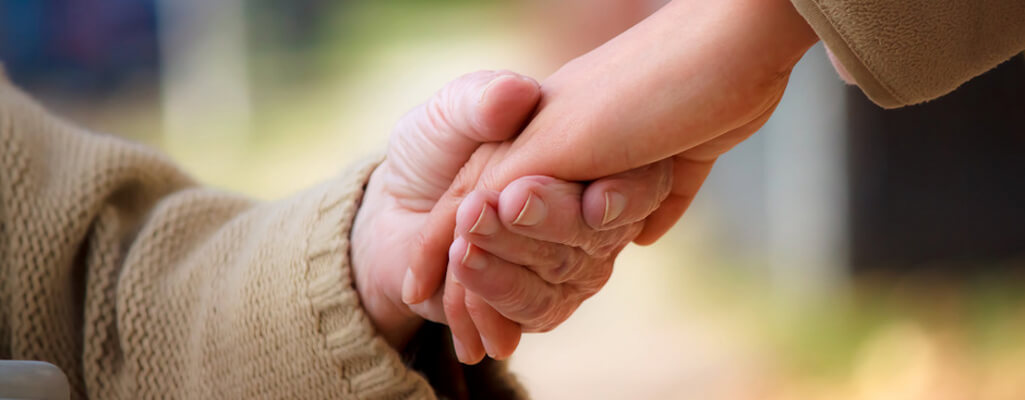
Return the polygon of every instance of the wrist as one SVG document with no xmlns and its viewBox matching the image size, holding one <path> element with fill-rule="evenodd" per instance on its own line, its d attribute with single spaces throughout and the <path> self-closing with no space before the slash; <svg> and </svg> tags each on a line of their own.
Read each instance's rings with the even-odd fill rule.
<svg viewBox="0 0 1025 400">
<path fill-rule="evenodd" d="M 712 2 L 697 0 L 673 0 L 659 13 L 665 13 L 664 18 L 675 20 L 678 25 L 691 23 L 700 19 L 699 28 L 704 36 L 715 39 L 707 41 L 732 52 L 734 56 L 763 65 L 769 71 L 787 71 L 819 40 L 814 31 L 789 0 L 727 0 Z M 691 35 L 676 35 L 675 40 L 695 40 Z"/>
<path fill-rule="evenodd" d="M 777 47 L 781 55 L 793 65 L 806 53 L 809 48 L 819 41 L 818 36 L 804 18 L 797 10 L 791 0 L 746 0 L 751 3 L 756 3 L 763 8 L 765 17 L 771 20 L 766 26 L 767 30 L 762 37 L 769 42 L 765 45 Z"/>
</svg>

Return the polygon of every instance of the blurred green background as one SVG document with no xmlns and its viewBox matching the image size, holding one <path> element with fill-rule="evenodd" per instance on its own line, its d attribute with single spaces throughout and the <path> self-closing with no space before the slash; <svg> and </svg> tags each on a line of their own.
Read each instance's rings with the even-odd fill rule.
<svg viewBox="0 0 1025 400">
<path fill-rule="evenodd" d="M 849 90 L 835 78 L 819 46 L 798 66 L 783 106 L 764 130 L 721 161 L 690 212 L 666 238 L 652 247 L 628 247 L 607 287 L 553 333 L 526 336 L 511 365 L 536 398 L 841 399 L 1025 399 L 1025 300 L 1017 268 L 1022 258 L 930 260 L 923 269 L 891 265 L 864 270 L 852 264 L 852 217 L 846 144 Z M 456 76 L 481 69 L 510 69 L 542 79 L 564 62 L 609 39 L 656 9 L 661 2 L 628 0 L 440 1 L 389 0 L 371 1 L 27 1 L 0 1 L 0 54 L 13 80 L 64 116 L 95 131 L 110 132 L 162 148 L 196 177 L 211 185 L 267 199 L 278 198 L 332 176 L 355 159 L 383 151 L 393 122 Z"/>
</svg>

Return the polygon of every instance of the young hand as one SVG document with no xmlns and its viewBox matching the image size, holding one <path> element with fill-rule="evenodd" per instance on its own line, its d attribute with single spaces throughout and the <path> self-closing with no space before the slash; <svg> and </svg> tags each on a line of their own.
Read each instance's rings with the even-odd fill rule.
<svg viewBox="0 0 1025 400">
<path fill-rule="evenodd" d="M 571 181 L 584 181 L 626 171 L 661 160 L 671 159 L 674 179 L 670 194 L 647 220 L 637 242 L 651 243 L 669 229 L 689 206 L 717 157 L 751 135 L 767 121 L 784 91 L 791 68 L 817 38 L 788 0 L 730 0 L 711 2 L 696 0 L 674 0 L 660 11 L 603 46 L 567 64 L 543 84 L 543 100 L 531 122 L 511 146 L 501 148 L 485 170 L 459 190 L 450 190 L 437 204 L 414 252 L 425 256 L 417 258 L 409 270 L 402 300 L 412 305 L 432 297 L 446 277 L 445 255 L 453 243 L 458 203 L 474 189 L 501 190 L 521 176 L 544 175 Z"/>
</svg>

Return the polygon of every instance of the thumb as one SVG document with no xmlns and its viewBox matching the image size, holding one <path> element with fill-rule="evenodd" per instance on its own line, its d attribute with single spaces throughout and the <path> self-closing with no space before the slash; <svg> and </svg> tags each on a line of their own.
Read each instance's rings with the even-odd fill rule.
<svg viewBox="0 0 1025 400">
<path fill-rule="evenodd" d="M 413 110 L 399 121 L 391 137 L 388 153 L 388 166 L 393 178 L 388 183 L 388 190 L 404 206 L 415 211 L 428 212 L 449 187 L 459 171 L 481 143 L 505 140 L 519 133 L 540 99 L 539 83 L 529 77 L 506 71 L 482 71 L 463 76 L 450 83 L 427 102 Z"/>
</svg>

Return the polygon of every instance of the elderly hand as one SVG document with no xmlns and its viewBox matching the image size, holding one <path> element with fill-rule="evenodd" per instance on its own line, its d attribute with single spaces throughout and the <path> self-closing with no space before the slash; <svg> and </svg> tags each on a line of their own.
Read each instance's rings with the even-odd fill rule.
<svg viewBox="0 0 1025 400">
<path fill-rule="evenodd" d="M 401 284 L 407 268 L 420 254 L 404 252 L 419 240 L 428 222 L 428 214 L 445 192 L 478 175 L 486 165 L 482 162 L 495 148 L 508 147 L 509 143 L 493 143 L 517 134 L 535 107 L 540 93 L 536 81 L 508 72 L 479 72 L 457 79 L 426 103 L 401 119 L 392 135 L 386 159 L 373 173 L 351 234 L 355 287 L 373 324 L 392 346 L 401 349 L 425 318 L 451 324 L 454 330 L 480 323 L 484 331 L 506 335 L 496 341 L 496 355 L 511 351 L 508 338 L 519 339 L 520 327 L 501 315 L 507 314 L 517 322 L 536 298 L 505 298 L 494 307 L 471 315 L 447 313 L 440 293 L 433 300 L 410 307 L 401 301 Z M 668 192 L 668 167 L 655 168 L 643 168 L 624 175 L 596 181 L 580 203 L 583 186 L 542 177 L 524 177 L 502 194 L 509 208 L 533 193 L 535 207 L 543 201 L 554 217 L 545 218 L 533 211 L 527 213 L 537 224 L 512 230 L 492 228 L 490 214 L 481 212 L 484 203 L 467 202 L 463 209 L 482 217 L 472 241 L 479 246 L 469 259 L 479 265 L 525 265 L 532 269 L 566 264 L 567 268 L 561 273 L 566 281 L 580 281 L 580 269 L 600 264 L 605 268 L 588 276 L 590 280 L 605 282 L 613 257 L 640 229 L 636 226 L 625 227 L 643 219 L 650 211 L 626 206 L 626 195 L 656 200 Z M 572 299 L 560 299 L 536 288 L 537 279 L 522 273 L 503 281 L 510 287 L 524 288 L 523 295 L 538 294 L 537 299 L 566 303 L 563 319 L 585 297 L 601 284 L 565 291 L 575 293 Z M 467 292 L 460 286 L 444 299 L 470 294 L 467 304 L 476 312 L 483 303 L 472 300 L 505 296 L 481 285 L 483 295 Z M 471 361 L 464 354 L 483 354 L 479 338 L 474 335 L 469 351 L 460 351 L 460 359 Z M 576 248 L 537 240 L 546 238 L 575 239 Z M 625 226 L 617 231 L 601 235 L 584 222 L 609 229 Z M 616 189 L 614 204 L 605 205 L 605 189 Z M 497 193 L 490 194 L 491 210 L 500 210 Z M 468 284 L 474 288 L 478 281 L 466 274 Z M 482 263 L 474 261 L 478 256 L 487 257 Z M 578 253 L 573 249 L 585 249 L 591 253 Z M 498 323 L 499 329 L 486 330 Z M 469 233 L 472 224 L 463 227 Z"/>
<path fill-rule="evenodd" d="M 356 289 L 372 323 L 391 345 L 401 349 L 423 321 L 400 298 L 402 279 L 411 261 L 405 251 L 417 238 L 423 228 L 428 214 L 479 145 L 484 142 L 500 141 L 517 134 L 536 105 L 539 95 L 538 83 L 529 78 L 512 73 L 484 71 L 466 75 L 449 84 L 429 101 L 403 117 L 397 124 L 390 140 L 386 158 L 371 176 L 351 233 L 353 273 Z M 421 311 L 436 320 L 444 317 L 439 305 L 431 315 L 427 308 Z"/>
<path fill-rule="evenodd" d="M 482 273 L 462 268 L 454 262 L 465 242 L 475 243 L 475 237 L 456 230 L 459 203 L 475 190 L 500 191 L 523 176 L 542 175 L 572 181 L 585 181 L 626 171 L 656 162 L 671 162 L 673 181 L 668 198 L 629 197 L 628 209 L 636 202 L 660 201 L 634 241 L 645 244 L 653 242 L 675 224 L 695 196 L 717 157 L 751 135 L 767 121 L 785 89 L 790 70 L 817 38 L 788 0 L 728 0 L 722 1 L 674 0 L 660 11 L 603 46 L 567 64 L 543 83 L 543 97 L 537 113 L 516 141 L 490 150 L 482 172 L 458 181 L 439 201 L 412 253 L 417 254 L 405 278 L 402 301 L 415 305 L 435 296 L 446 276 L 484 293 L 500 284 L 485 285 Z M 567 309 L 544 303 L 555 297 L 544 296 L 529 317 L 502 312 L 528 329 L 543 329 L 564 318 Z M 501 341 L 503 350 L 513 341 L 508 337 L 491 334 L 486 326 L 480 331 Z M 553 237 L 554 242 L 572 246 L 579 243 L 573 237 Z M 446 282 L 445 299 L 458 294 L 459 287 Z M 457 300 L 451 300 L 450 314 L 462 314 Z M 472 336 L 470 331 L 451 324 L 456 335 Z M 505 225 L 510 232 L 529 233 L 512 225 Z M 507 299 L 491 299 L 492 306 Z M 470 295 L 466 302 L 477 302 Z M 566 304 L 578 302 L 570 297 Z"/>
<path fill-rule="evenodd" d="M 505 148 L 471 186 L 448 192 L 435 209 L 415 253 L 424 255 L 411 264 L 402 300 L 413 305 L 431 297 L 445 278 L 446 264 L 441 261 L 451 245 L 459 200 L 474 189 L 500 190 L 522 176 L 543 175 L 573 181 L 584 181 L 629 170 L 661 160 L 671 159 L 674 179 L 670 195 L 646 221 L 637 243 L 652 243 L 679 219 L 700 187 L 717 157 L 751 135 L 766 122 L 784 92 L 789 72 L 803 53 L 818 39 L 788 0 L 730 0 L 711 2 L 696 0 L 674 0 L 660 11 L 603 46 L 567 64 L 543 83 L 543 98 L 536 115 L 511 147 Z"/>
<path fill-rule="evenodd" d="M 665 161 L 603 179 L 587 186 L 546 177 L 534 176 L 517 179 L 501 192 L 478 190 L 466 195 L 457 212 L 456 238 L 449 249 L 448 275 L 443 292 L 444 306 L 459 360 L 474 364 L 486 353 L 497 360 L 506 357 L 516 348 L 521 332 L 543 332 L 552 329 L 569 317 L 583 301 L 599 291 L 610 277 L 616 255 L 640 233 L 644 220 L 667 196 L 672 185 L 671 162 Z M 487 145 L 479 150 L 464 171 L 479 171 L 478 164 L 499 156 L 502 146 Z M 451 190 L 458 191 L 468 183 L 458 178 Z"/>
</svg>

